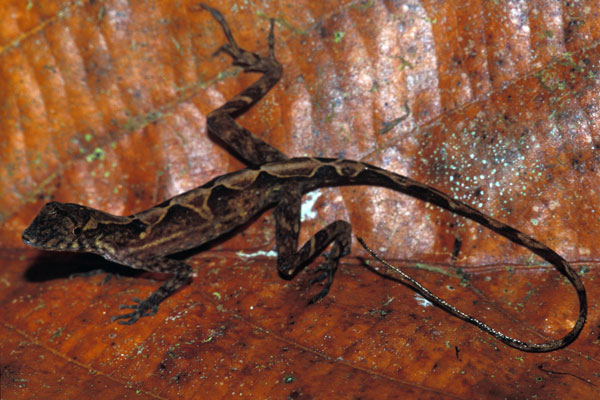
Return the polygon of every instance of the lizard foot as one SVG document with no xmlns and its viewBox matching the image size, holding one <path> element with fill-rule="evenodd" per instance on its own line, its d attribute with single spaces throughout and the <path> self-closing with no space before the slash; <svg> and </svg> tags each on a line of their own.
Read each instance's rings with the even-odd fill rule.
<svg viewBox="0 0 600 400">
<path fill-rule="evenodd" d="M 153 302 L 150 298 L 143 300 L 135 297 L 131 300 L 138 304 L 128 305 L 122 305 L 118 308 L 123 309 L 135 309 L 133 312 L 115 316 L 111 317 L 111 322 L 118 320 L 123 319 L 126 321 L 118 321 L 119 324 L 128 325 L 135 323 L 138 319 L 142 317 L 151 316 L 156 314 L 158 310 L 158 305 Z"/>
<path fill-rule="evenodd" d="M 332 285 L 334 276 L 338 265 L 339 257 L 334 257 L 330 258 L 330 255 L 325 255 L 327 261 L 323 263 L 313 271 L 317 275 L 310 280 L 309 283 L 310 287 L 316 283 L 325 282 L 323 289 L 310 299 L 309 304 L 313 304 L 325 297 L 329 292 L 330 288 Z"/>
<path fill-rule="evenodd" d="M 233 65 L 242 67 L 245 72 L 251 72 L 266 73 L 275 70 L 280 70 L 283 68 L 275 58 L 274 51 L 274 20 L 271 19 L 270 31 L 268 36 L 269 56 L 265 57 L 259 55 L 241 48 L 237 44 L 225 19 L 219 11 L 200 2 L 199 6 L 204 9 L 209 11 L 221 26 L 228 42 L 220 47 L 214 54 L 215 55 L 224 52 L 230 55 L 233 59 Z"/>
</svg>

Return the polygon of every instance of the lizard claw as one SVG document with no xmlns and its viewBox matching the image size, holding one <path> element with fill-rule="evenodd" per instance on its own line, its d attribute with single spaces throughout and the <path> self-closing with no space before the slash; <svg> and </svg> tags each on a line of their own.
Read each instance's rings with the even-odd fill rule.
<svg viewBox="0 0 600 400">
<path fill-rule="evenodd" d="M 326 254 L 327 261 L 323 263 L 313 271 L 319 274 L 313 278 L 309 282 L 310 287 L 316 283 L 324 282 L 325 280 L 325 285 L 321 291 L 311 298 L 308 304 L 313 304 L 323 298 L 328 294 L 333 282 L 333 278 L 337 269 L 338 262 L 338 258 L 330 258 Z"/>
<path fill-rule="evenodd" d="M 274 51 L 274 20 L 270 19 L 270 30 L 268 38 L 269 53 L 269 57 L 262 57 L 255 53 L 243 49 L 239 47 L 232 34 L 230 28 L 222 14 L 217 10 L 202 3 L 192 8 L 197 11 L 199 7 L 210 12 L 215 20 L 220 24 L 228 42 L 224 44 L 212 55 L 217 55 L 222 52 L 224 52 L 231 56 L 233 60 L 233 65 L 242 67 L 245 72 L 249 72 L 266 73 L 275 70 L 281 70 L 281 67 L 275 58 Z"/>
<path fill-rule="evenodd" d="M 135 309 L 133 312 L 115 316 L 111 317 L 111 322 L 122 319 L 126 321 L 118 321 L 119 324 L 126 325 L 130 325 L 134 323 L 142 317 L 151 316 L 156 314 L 158 310 L 158 305 L 154 304 L 147 299 L 142 301 L 141 299 L 135 297 L 131 300 L 138 304 L 128 305 L 123 304 L 118 309 Z"/>
</svg>

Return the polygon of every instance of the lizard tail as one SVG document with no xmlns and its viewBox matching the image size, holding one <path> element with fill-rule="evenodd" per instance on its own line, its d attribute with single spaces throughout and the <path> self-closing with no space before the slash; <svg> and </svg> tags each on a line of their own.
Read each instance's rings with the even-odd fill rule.
<svg viewBox="0 0 600 400">
<path fill-rule="evenodd" d="M 587 300 L 586 291 L 581 279 L 567 261 L 547 246 L 527 235 L 495 219 L 460 201 L 455 199 L 436 189 L 413 180 L 407 177 L 366 164 L 351 161 L 343 166 L 339 164 L 336 168 L 338 175 L 342 171 L 349 171 L 346 175 L 353 183 L 383 186 L 412 196 L 438 206 L 474 221 L 507 238 L 513 242 L 526 248 L 552 264 L 560 274 L 566 277 L 575 289 L 579 300 L 579 315 L 571 331 L 560 339 L 544 343 L 527 343 L 508 336 L 492 328 L 483 322 L 463 312 L 432 293 L 409 276 L 404 273 L 384 260 L 368 247 L 361 238 L 357 238 L 362 246 L 375 258 L 391 269 L 400 274 L 410 287 L 429 301 L 453 315 L 471 324 L 488 333 L 509 346 L 527 352 L 539 353 L 552 351 L 565 347 L 574 341 L 580 334 L 585 324 L 587 316 Z M 338 160 L 333 162 L 331 166 L 345 161 Z"/>
</svg>

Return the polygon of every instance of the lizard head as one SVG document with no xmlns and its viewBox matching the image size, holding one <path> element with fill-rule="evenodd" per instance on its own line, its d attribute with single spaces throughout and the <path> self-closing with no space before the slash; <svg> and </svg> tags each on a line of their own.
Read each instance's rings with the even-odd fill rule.
<svg viewBox="0 0 600 400">
<path fill-rule="evenodd" d="M 84 206 L 69 203 L 49 202 L 42 209 L 31 224 L 27 227 L 22 236 L 23 241 L 27 244 L 35 247 L 47 250 L 72 251 L 84 251 L 88 250 L 86 236 L 84 232 L 90 224 L 94 224 L 95 220 L 94 215 L 95 210 Z"/>
</svg>

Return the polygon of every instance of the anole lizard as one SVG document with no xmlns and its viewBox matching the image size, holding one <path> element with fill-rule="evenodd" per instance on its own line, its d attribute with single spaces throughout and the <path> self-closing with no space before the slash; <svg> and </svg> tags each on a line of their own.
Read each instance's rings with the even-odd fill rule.
<svg viewBox="0 0 600 400">
<path fill-rule="evenodd" d="M 234 65 L 242 67 L 245 72 L 263 73 L 261 78 L 206 117 L 208 131 L 219 138 L 248 164 L 248 168 L 221 176 L 197 188 L 176 196 L 147 210 L 128 216 L 115 216 L 102 211 L 76 204 L 52 202 L 46 204 L 23 234 L 23 242 L 42 249 L 94 253 L 114 262 L 138 269 L 168 273 L 174 275 L 145 300 L 133 299 L 137 304 L 120 306 L 134 311 L 111 318 L 122 324 L 134 324 L 139 318 L 155 314 L 160 303 L 184 284 L 191 277 L 192 269 L 187 263 L 164 256 L 200 246 L 233 230 L 268 208 L 274 208 L 278 273 L 285 279 L 292 279 L 316 256 L 332 243 L 324 263 L 317 268 L 318 276 L 310 282 L 324 282 L 323 289 L 311 299 L 311 304 L 326 296 L 331 286 L 340 258 L 349 254 L 352 228 L 347 221 L 338 220 L 323 228 L 298 250 L 301 196 L 305 193 L 321 187 L 347 185 L 372 185 L 386 187 L 431 203 L 468 218 L 528 249 L 554 265 L 557 270 L 569 280 L 576 290 L 580 304 L 579 316 L 571 331 L 561 339 L 539 344 L 528 343 L 506 336 L 436 297 L 409 277 L 413 289 L 443 309 L 489 333 L 509 346 L 528 352 L 545 352 L 562 348 L 576 339 L 585 324 L 587 311 L 586 293 L 582 281 L 567 262 L 550 248 L 527 235 L 433 188 L 406 177 L 365 163 L 343 159 L 321 158 L 289 158 L 239 125 L 235 119 L 266 95 L 281 77 L 282 67 L 274 55 L 273 20 L 268 38 L 269 55 L 263 56 L 244 50 L 237 45 L 225 20 L 219 11 L 202 4 L 220 24 L 228 41 L 218 49 L 232 57 Z"/>
</svg>

